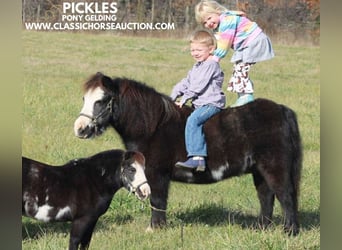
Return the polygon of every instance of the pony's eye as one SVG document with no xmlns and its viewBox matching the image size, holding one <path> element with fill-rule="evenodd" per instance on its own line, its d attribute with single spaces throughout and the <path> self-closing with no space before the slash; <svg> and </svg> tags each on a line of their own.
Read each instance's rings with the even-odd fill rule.
<svg viewBox="0 0 342 250">
<path fill-rule="evenodd" d="M 94 105 L 94 106 L 97 105 L 102 105 L 104 101 L 103 100 L 99 100 L 95 102 Z"/>
<path fill-rule="evenodd" d="M 129 168 L 129 172 L 131 173 L 135 173 L 136 171 L 136 169 L 134 168 Z"/>
</svg>

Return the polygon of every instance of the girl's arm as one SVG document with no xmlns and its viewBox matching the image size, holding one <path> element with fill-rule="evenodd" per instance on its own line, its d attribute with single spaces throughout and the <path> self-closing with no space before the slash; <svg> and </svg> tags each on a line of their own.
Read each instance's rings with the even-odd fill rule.
<svg viewBox="0 0 342 250">
<path fill-rule="evenodd" d="M 239 16 L 235 15 L 234 15 L 225 14 L 220 17 L 220 23 L 218 29 L 218 30 L 215 34 L 215 36 L 217 40 L 217 47 L 215 51 L 214 52 L 214 60 L 218 61 L 222 58 L 225 57 L 228 51 L 231 47 L 234 41 L 236 33 Z"/>
</svg>

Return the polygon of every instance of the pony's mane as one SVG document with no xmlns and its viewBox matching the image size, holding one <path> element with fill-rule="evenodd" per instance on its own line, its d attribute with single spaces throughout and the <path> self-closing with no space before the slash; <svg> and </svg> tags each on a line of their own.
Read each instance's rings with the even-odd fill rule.
<svg viewBox="0 0 342 250">
<path fill-rule="evenodd" d="M 103 84 L 102 81 L 103 75 L 99 72 L 95 74 L 90 76 L 85 83 L 84 82 L 83 89 L 84 93 L 88 91 L 89 90 L 94 89 L 98 87 L 103 88 Z"/>
<path fill-rule="evenodd" d="M 144 83 L 134 80 L 126 78 L 113 78 L 114 84 L 119 84 L 119 90 L 122 102 L 124 102 L 124 105 L 130 105 L 133 103 L 138 103 L 141 110 L 144 114 L 146 119 L 150 118 L 153 119 L 159 114 L 161 119 L 159 121 L 159 125 L 169 121 L 171 119 L 177 119 L 181 116 L 178 108 L 173 102 L 170 97 L 157 91 L 152 87 L 149 86 Z"/>
</svg>

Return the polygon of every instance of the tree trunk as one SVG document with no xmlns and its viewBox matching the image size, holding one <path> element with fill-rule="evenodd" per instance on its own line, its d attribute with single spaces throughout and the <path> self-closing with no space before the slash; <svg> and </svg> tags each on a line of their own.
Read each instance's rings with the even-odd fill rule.
<svg viewBox="0 0 342 250">
<path fill-rule="evenodd" d="M 154 22 L 155 10 L 155 0 L 151 0 L 151 22 L 153 23 Z"/>
</svg>

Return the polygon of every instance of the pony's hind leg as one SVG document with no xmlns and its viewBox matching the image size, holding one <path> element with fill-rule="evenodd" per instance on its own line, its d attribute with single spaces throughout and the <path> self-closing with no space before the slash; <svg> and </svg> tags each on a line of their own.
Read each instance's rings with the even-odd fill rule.
<svg viewBox="0 0 342 250">
<path fill-rule="evenodd" d="M 254 182 L 256 186 L 261 205 L 261 220 L 271 220 L 273 211 L 274 199 L 275 195 L 279 201 L 282 208 L 284 212 L 284 231 L 290 235 L 297 235 L 299 232 L 299 225 L 297 215 L 297 193 L 295 192 L 295 188 L 289 176 L 285 172 L 280 170 L 282 169 L 279 165 L 277 175 L 271 172 L 265 173 L 263 171 L 263 176 L 260 175 L 260 173 L 253 173 L 254 178 Z"/>
<path fill-rule="evenodd" d="M 284 231 L 290 235 L 296 236 L 299 232 L 299 225 L 297 211 L 297 195 L 292 191 L 294 190 L 290 187 L 284 187 L 284 188 L 281 192 L 277 191 L 276 192 L 276 196 L 280 203 L 284 212 Z"/>
<path fill-rule="evenodd" d="M 259 172 L 254 172 L 253 175 L 254 184 L 256 188 L 258 197 L 260 202 L 260 211 L 259 222 L 262 228 L 265 229 L 271 223 L 273 214 L 274 201 L 274 197 L 275 197 L 274 193 L 269 187 L 265 180 L 260 174 Z"/>
</svg>

